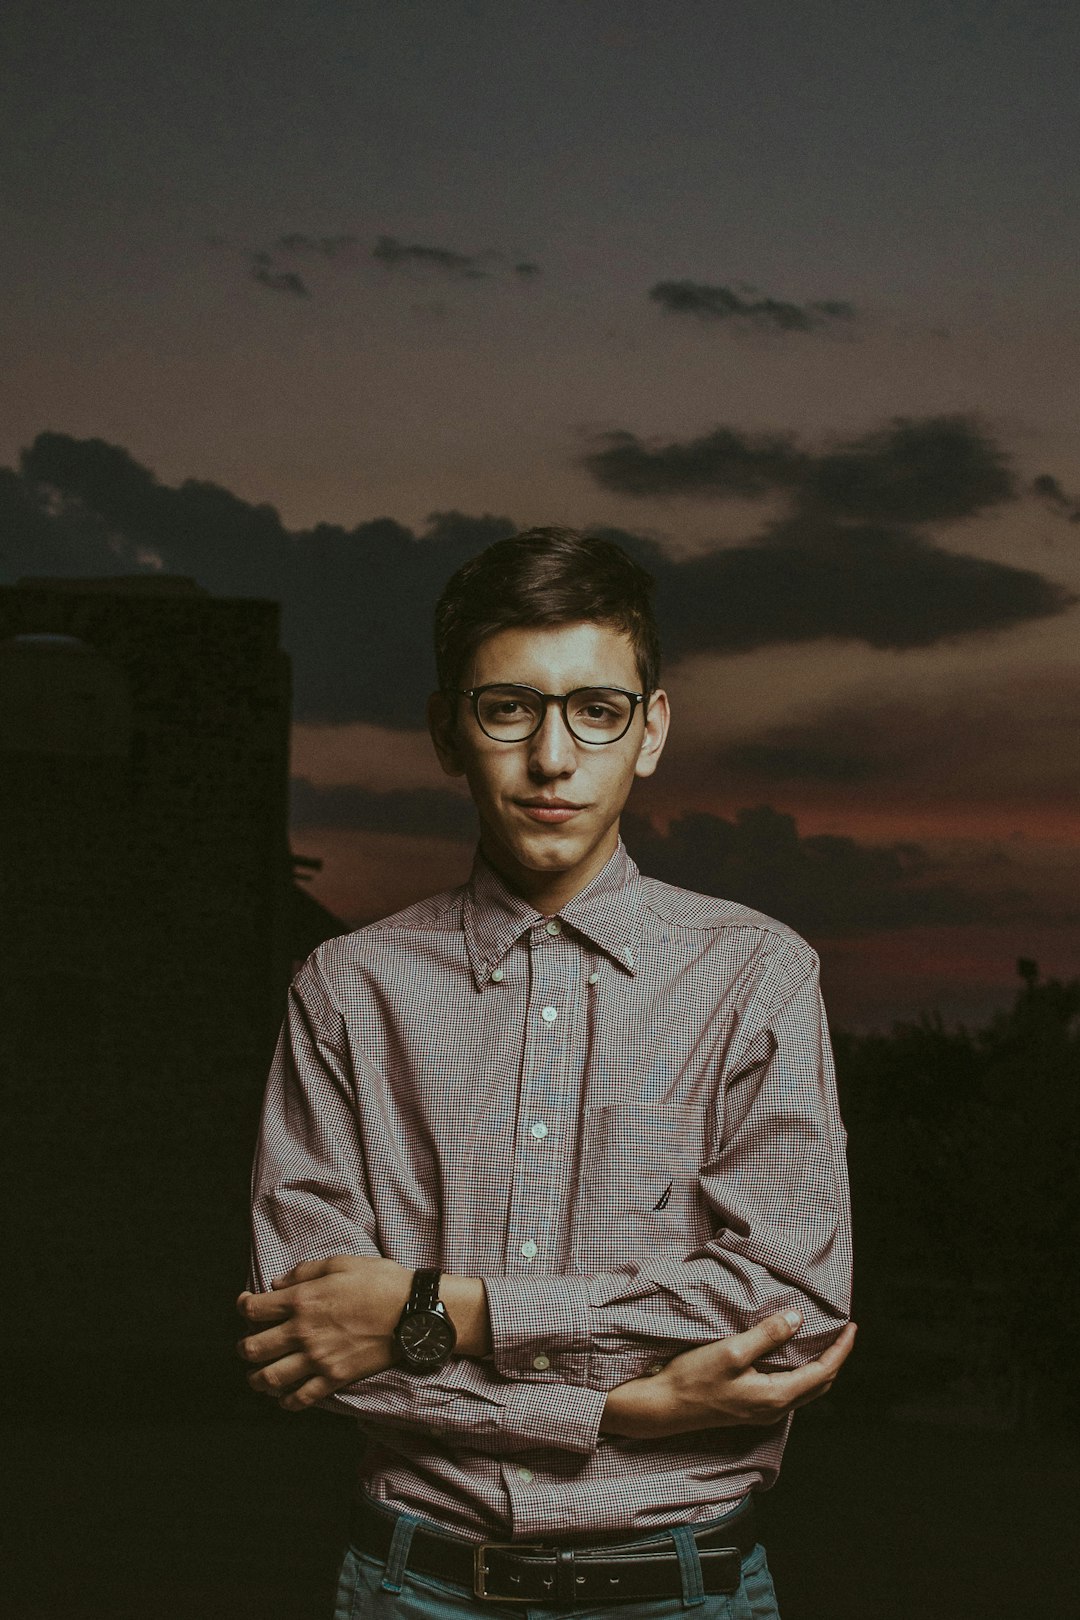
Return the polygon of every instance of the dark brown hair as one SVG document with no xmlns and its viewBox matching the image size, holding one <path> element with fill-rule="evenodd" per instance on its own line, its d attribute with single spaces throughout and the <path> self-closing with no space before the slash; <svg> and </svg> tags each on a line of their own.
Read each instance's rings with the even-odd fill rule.
<svg viewBox="0 0 1080 1620">
<path fill-rule="evenodd" d="M 440 689 L 450 694 L 459 687 L 462 673 L 478 645 L 490 635 L 510 627 L 551 626 L 582 621 L 610 626 L 627 634 L 633 646 L 643 692 L 647 695 L 657 688 L 660 670 L 660 644 L 650 598 L 654 578 L 615 542 L 566 528 L 538 527 L 495 542 L 462 565 L 448 581 L 436 605 L 434 625 L 435 658 Z"/>
</svg>

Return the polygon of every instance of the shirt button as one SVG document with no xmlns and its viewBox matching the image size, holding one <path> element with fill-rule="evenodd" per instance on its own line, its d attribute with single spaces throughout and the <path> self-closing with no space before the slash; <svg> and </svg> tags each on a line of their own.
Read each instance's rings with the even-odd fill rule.
<svg viewBox="0 0 1080 1620">
<path fill-rule="evenodd" d="M 546 1137 L 548 1133 L 548 1128 L 544 1122 L 538 1121 L 532 1124 L 530 1128 L 531 1135 L 538 1140 Z"/>
<path fill-rule="evenodd" d="M 600 973 L 594 972 L 588 976 L 588 982 L 590 985 L 594 985 L 599 982 Z"/>
<path fill-rule="evenodd" d="M 525 1483 L 531 1482 L 533 1478 L 533 1473 L 528 1467 L 517 1467 L 515 1471 L 519 1479 Z"/>
<path fill-rule="evenodd" d="M 538 1370 L 546 1370 L 550 1365 L 550 1360 L 545 1354 L 539 1354 L 533 1358 L 532 1366 Z"/>
<path fill-rule="evenodd" d="M 495 982 L 501 982 L 504 978 L 504 973 L 502 969 L 497 968 L 492 971 L 490 977 Z"/>
<path fill-rule="evenodd" d="M 634 964 L 634 954 L 632 950 L 627 950 L 625 953 L 625 960 L 628 966 L 632 967 Z"/>
<path fill-rule="evenodd" d="M 558 1012 L 556 1008 L 552 1006 L 547 1006 L 542 1009 L 541 1014 L 542 1019 L 547 1023 L 551 1023 L 556 1020 L 558 1016 Z"/>
<path fill-rule="evenodd" d="M 655 1362 L 648 1365 L 645 1370 L 646 1374 L 654 1375 L 664 1371 L 665 1363 L 661 1362 Z"/>
<path fill-rule="evenodd" d="M 533 1240 L 528 1240 L 521 1245 L 520 1253 L 525 1257 L 530 1259 L 536 1256 L 538 1252 L 538 1246 Z"/>
<path fill-rule="evenodd" d="M 555 936 L 561 932 L 562 925 L 560 920 L 556 918 L 549 919 L 545 926 L 548 933 Z"/>
</svg>

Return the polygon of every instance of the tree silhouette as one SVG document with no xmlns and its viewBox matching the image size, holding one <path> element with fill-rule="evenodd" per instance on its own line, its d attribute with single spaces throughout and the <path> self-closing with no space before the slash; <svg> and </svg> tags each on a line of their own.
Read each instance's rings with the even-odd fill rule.
<svg viewBox="0 0 1080 1620">
<path fill-rule="evenodd" d="M 890 1035 L 833 1033 L 841 1102 L 848 1131 L 856 1246 L 856 1316 L 862 1328 L 860 1354 L 840 1399 L 877 1408 L 908 1405 L 942 1417 L 965 1408 L 975 1421 L 1006 1424 L 1075 1421 L 1080 1411 L 1071 1364 L 1080 1318 L 1074 1275 L 1080 1228 L 1080 1199 L 1075 1168 L 1080 1137 L 1080 980 L 1040 982 L 1036 962 L 1022 957 L 1016 965 L 1023 984 L 1012 1006 L 980 1030 L 947 1029 L 938 1013 L 894 1025 Z"/>
</svg>

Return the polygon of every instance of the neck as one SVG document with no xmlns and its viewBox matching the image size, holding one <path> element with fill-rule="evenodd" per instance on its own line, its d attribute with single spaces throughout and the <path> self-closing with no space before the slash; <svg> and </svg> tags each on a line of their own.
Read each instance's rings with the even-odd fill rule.
<svg viewBox="0 0 1080 1620">
<path fill-rule="evenodd" d="M 486 828 L 481 827 L 480 848 L 485 857 L 511 891 L 527 901 L 538 911 L 548 915 L 560 910 L 588 886 L 607 864 L 618 845 L 619 825 L 617 820 L 598 845 L 580 862 L 571 868 L 549 871 L 524 866 L 504 848 L 491 838 Z"/>
</svg>

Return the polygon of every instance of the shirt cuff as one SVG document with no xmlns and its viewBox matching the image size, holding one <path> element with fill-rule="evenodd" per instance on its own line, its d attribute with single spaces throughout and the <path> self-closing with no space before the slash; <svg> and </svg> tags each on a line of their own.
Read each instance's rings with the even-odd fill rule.
<svg viewBox="0 0 1080 1620">
<path fill-rule="evenodd" d="M 591 1346 L 589 1289 L 586 1277 L 545 1274 L 530 1276 L 514 1274 L 484 1278 L 490 1325 L 494 1366 L 501 1375 L 510 1378 L 526 1376 L 534 1379 L 537 1371 L 546 1371 L 559 1356 L 558 1376 L 565 1379 L 570 1371 L 569 1363 L 580 1357 L 583 1375 Z"/>
<path fill-rule="evenodd" d="M 588 1276 L 557 1274 L 517 1275 L 483 1277 L 487 1298 L 494 1368 L 504 1377 L 581 1384 L 589 1382 L 590 1358 L 597 1347 L 594 1335 L 596 1324 L 596 1289 L 626 1280 L 621 1272 Z"/>
<path fill-rule="evenodd" d="M 606 1392 L 566 1383 L 532 1383 L 520 1382 L 507 1392 L 501 1426 L 503 1434 L 517 1436 L 539 1447 L 555 1446 L 561 1449 L 585 1455 L 595 1453 L 598 1444 L 600 1424 L 606 1402 Z"/>
</svg>

